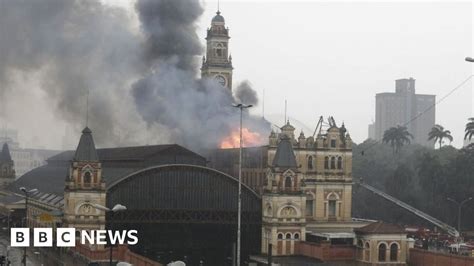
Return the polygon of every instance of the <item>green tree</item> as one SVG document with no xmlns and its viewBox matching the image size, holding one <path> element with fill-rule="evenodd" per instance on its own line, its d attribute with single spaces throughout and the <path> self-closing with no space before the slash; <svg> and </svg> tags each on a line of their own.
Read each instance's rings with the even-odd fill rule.
<svg viewBox="0 0 474 266">
<path fill-rule="evenodd" d="M 450 143 L 453 141 L 453 137 L 451 136 L 451 132 L 448 130 L 444 130 L 444 127 L 440 125 L 436 124 L 431 130 L 428 135 L 428 140 L 434 140 L 434 142 L 438 142 L 439 144 L 439 148 L 441 148 L 443 141 L 443 139 L 447 139 L 451 142 Z"/>
<path fill-rule="evenodd" d="M 468 119 L 468 123 L 466 125 L 465 131 L 465 135 L 464 139 L 468 139 L 471 140 L 471 139 L 474 135 L 474 117 Z"/>
<path fill-rule="evenodd" d="M 410 144 L 411 140 L 409 139 L 413 139 L 413 135 L 409 133 L 406 127 L 402 126 L 398 126 L 396 127 L 392 127 L 385 131 L 384 134 L 383 139 L 383 143 L 389 143 L 392 148 L 394 152 L 394 153 L 398 153 L 404 144 Z"/>
</svg>

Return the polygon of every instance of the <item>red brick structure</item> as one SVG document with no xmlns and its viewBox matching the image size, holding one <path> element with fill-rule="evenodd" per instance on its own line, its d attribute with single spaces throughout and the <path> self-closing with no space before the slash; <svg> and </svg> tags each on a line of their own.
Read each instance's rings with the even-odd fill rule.
<svg viewBox="0 0 474 266">
<path fill-rule="evenodd" d="M 301 242 L 295 242 L 295 254 L 318 259 L 324 261 L 349 261 L 354 260 L 355 256 L 355 250 L 354 246 L 336 246 L 329 243 L 314 243 L 299 241 Z"/>
<path fill-rule="evenodd" d="M 112 256 L 114 261 L 120 261 L 127 262 L 136 266 L 161 266 L 163 265 L 145 257 L 137 254 L 129 250 L 127 246 L 122 245 L 113 248 Z M 100 250 L 92 250 L 87 246 L 77 243 L 73 250 L 75 252 L 85 257 L 91 261 L 109 261 L 110 251 L 108 248 Z"/>
<path fill-rule="evenodd" d="M 425 250 L 412 248 L 409 252 L 409 260 L 408 265 L 413 266 L 474 266 L 474 257 L 459 256 L 457 255 L 439 253 Z"/>
</svg>

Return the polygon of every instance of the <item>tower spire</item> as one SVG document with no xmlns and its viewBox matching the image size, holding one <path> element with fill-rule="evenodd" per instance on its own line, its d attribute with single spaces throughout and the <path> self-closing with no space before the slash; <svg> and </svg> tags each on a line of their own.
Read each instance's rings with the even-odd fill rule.
<svg viewBox="0 0 474 266">
<path fill-rule="evenodd" d="M 220 1 L 218 0 L 217 3 L 217 12 L 215 13 L 220 14 Z"/>
<path fill-rule="evenodd" d="M 89 104 L 89 88 L 87 88 L 86 101 L 86 125 L 84 126 L 88 127 L 88 120 Z"/>
</svg>

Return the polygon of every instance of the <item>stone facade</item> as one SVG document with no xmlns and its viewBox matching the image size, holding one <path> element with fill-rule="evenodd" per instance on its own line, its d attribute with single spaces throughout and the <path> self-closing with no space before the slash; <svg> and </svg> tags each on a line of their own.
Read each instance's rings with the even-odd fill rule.
<svg viewBox="0 0 474 266">
<path fill-rule="evenodd" d="M 233 70 L 232 63 L 232 58 L 229 52 L 229 29 L 225 27 L 225 21 L 218 11 L 213 19 L 212 18 L 211 26 L 207 31 L 207 35 L 206 39 L 207 43 L 206 56 L 202 59 L 201 76 L 204 78 L 213 78 L 222 86 L 232 90 L 232 74 Z"/>
<path fill-rule="evenodd" d="M 351 231 L 346 225 L 352 222 L 351 212 L 352 190 L 352 141 L 344 126 L 338 127 L 333 123 L 325 132 L 321 132 L 315 137 L 305 137 L 302 132 L 296 140 L 294 133 L 295 129 L 289 122 L 281 128 L 281 133 L 272 132 L 269 138 L 268 155 L 268 168 L 262 198 L 263 225 L 262 230 L 262 252 L 267 254 L 268 244 L 272 243 L 273 255 L 290 255 L 295 253 L 294 246 L 296 241 L 305 241 L 306 233 L 308 226 L 316 227 L 326 230 L 338 229 L 342 228 Z"/>
</svg>

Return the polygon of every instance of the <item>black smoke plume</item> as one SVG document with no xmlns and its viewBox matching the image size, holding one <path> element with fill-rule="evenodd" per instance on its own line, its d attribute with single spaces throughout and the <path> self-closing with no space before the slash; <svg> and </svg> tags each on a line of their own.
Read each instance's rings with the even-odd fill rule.
<svg viewBox="0 0 474 266">
<path fill-rule="evenodd" d="M 204 51 L 197 34 L 197 20 L 204 11 L 198 0 L 137 0 L 135 8 L 140 27 L 138 31 L 134 26 L 133 17 L 123 9 L 103 4 L 99 1 L 59 0 L 0 0 L 0 95 L 3 108 L 6 103 L 21 103 L 23 98 L 28 96 L 28 90 L 42 90 L 46 95 L 47 103 L 55 117 L 70 124 L 78 133 L 85 124 L 85 105 L 87 93 L 89 89 L 89 125 L 92 129 L 98 146 L 108 146 L 167 143 L 178 143 L 194 149 L 216 147 L 222 138 L 238 127 L 238 110 L 232 107 L 232 103 L 243 100 L 242 95 L 235 100 L 229 91 L 210 80 L 200 80 L 198 62 Z M 244 123 L 254 131 L 267 135 L 269 126 L 262 120 L 251 117 L 246 113 Z M 34 80 L 34 87 L 24 88 L 18 93 L 24 77 Z M 15 115 L 7 109 L 1 109 L 1 118 L 15 119 Z M 244 95 L 252 95 L 249 85 Z"/>
</svg>

